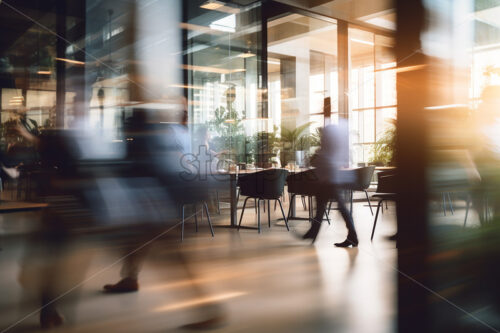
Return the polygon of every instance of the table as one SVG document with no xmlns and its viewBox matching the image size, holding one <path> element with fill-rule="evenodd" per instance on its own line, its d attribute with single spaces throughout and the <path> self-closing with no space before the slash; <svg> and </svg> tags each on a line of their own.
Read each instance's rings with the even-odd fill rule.
<svg viewBox="0 0 500 333">
<path fill-rule="evenodd" d="M 225 227 L 231 227 L 233 228 L 238 227 L 237 208 L 237 183 L 238 175 L 249 174 L 270 169 L 270 168 L 266 169 L 253 169 L 236 171 L 220 172 L 217 174 L 222 175 L 229 175 L 230 204 L 230 225 Z M 289 170 L 287 169 L 289 173 L 297 173 L 305 171 L 310 169 L 304 169 L 298 168 L 293 170 Z M 293 201 L 292 206 L 292 215 L 295 215 L 295 204 Z"/>
<path fill-rule="evenodd" d="M 46 203 L 23 202 L 17 201 L 0 201 L 0 212 L 1 214 L 6 213 L 11 213 L 23 211 L 38 210 L 47 207 Z"/>
</svg>

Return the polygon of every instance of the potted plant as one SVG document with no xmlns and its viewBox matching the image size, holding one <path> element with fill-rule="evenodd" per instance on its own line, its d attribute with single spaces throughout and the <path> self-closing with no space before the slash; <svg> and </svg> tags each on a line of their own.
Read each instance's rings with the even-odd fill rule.
<svg viewBox="0 0 500 333">
<path fill-rule="evenodd" d="M 305 158 L 306 152 L 311 146 L 311 136 L 306 132 L 309 127 L 313 122 L 308 122 L 304 124 L 293 129 L 289 129 L 284 127 L 281 130 L 280 147 L 282 151 L 281 159 L 282 165 L 286 165 L 288 162 L 292 161 L 301 162 L 296 160 L 298 155 L 302 162 Z"/>
<path fill-rule="evenodd" d="M 391 126 L 385 131 L 377 142 L 373 145 L 372 152 L 372 156 L 369 162 L 374 165 L 387 166 L 394 165 L 394 155 L 396 143 L 396 126 Z"/>
</svg>

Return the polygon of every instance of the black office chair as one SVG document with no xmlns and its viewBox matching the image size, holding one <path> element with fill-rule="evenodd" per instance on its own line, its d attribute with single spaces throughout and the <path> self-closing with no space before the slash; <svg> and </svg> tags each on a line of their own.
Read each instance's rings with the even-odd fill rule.
<svg viewBox="0 0 500 333">
<path fill-rule="evenodd" d="M 270 211 L 270 200 L 276 200 L 280 206 L 287 230 L 289 230 L 288 222 L 286 218 L 280 198 L 283 194 L 284 186 L 288 173 L 288 171 L 284 169 L 270 169 L 240 176 L 238 181 L 240 188 L 240 194 L 247 197 L 244 201 L 240 218 L 238 229 L 240 228 L 247 201 L 251 198 L 257 199 L 258 229 L 259 234 L 261 230 L 260 215 L 260 202 L 262 201 L 267 202 L 268 208 L 268 221 L 269 227 L 271 226 Z"/>
<path fill-rule="evenodd" d="M 373 240 L 375 230 L 380 209 L 384 201 L 395 201 L 397 197 L 396 193 L 397 191 L 396 176 L 393 170 L 389 171 L 383 172 L 378 173 L 378 184 L 376 192 L 372 197 L 379 200 L 376 212 L 371 235 L 371 240 Z"/>
<path fill-rule="evenodd" d="M 201 223 L 203 220 L 203 210 L 205 210 L 207 220 L 210 230 L 212 237 L 214 237 L 214 233 L 210 215 L 208 208 L 207 201 L 209 197 L 209 193 L 211 188 L 210 182 L 198 181 L 181 182 L 180 184 L 183 186 L 178 188 L 179 197 L 177 199 L 181 206 L 181 214 L 182 218 L 181 227 L 181 242 L 184 238 L 185 216 L 185 209 L 187 205 L 194 205 L 194 212 L 196 233 L 198 231 L 197 210 L 197 205 L 201 203 Z"/>
<path fill-rule="evenodd" d="M 305 196 L 308 197 L 309 205 L 309 219 L 313 218 L 312 203 L 312 197 L 315 196 L 319 185 L 319 181 L 314 169 L 290 175 L 287 178 L 288 192 L 290 197 L 290 201 L 289 210 L 287 215 L 290 220 L 291 216 L 291 208 L 296 196 L 300 195 L 303 200 Z M 330 224 L 330 220 L 329 218 L 328 211 L 325 211 L 325 216 L 327 220 L 328 224 Z M 304 207 L 307 207 L 304 203 L 303 203 Z"/>
<path fill-rule="evenodd" d="M 352 170 L 355 174 L 355 181 L 353 184 L 349 184 L 349 188 L 351 191 L 351 214 L 352 212 L 353 197 L 352 192 L 357 191 L 361 191 L 365 193 L 368 203 L 372 215 L 373 217 L 373 212 L 367 190 L 369 188 L 373 174 L 376 166 L 366 166 L 368 167 L 363 167 Z"/>
</svg>

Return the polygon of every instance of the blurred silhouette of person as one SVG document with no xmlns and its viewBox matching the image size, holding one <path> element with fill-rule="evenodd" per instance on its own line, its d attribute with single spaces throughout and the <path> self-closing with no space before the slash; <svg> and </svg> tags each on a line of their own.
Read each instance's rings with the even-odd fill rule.
<svg viewBox="0 0 500 333">
<path fill-rule="evenodd" d="M 345 204 L 341 190 L 342 184 L 350 183 L 354 179 L 347 179 L 347 173 L 343 173 L 340 169 L 344 164 L 343 160 L 347 153 L 346 149 L 347 131 L 347 124 L 341 121 L 338 125 L 328 125 L 322 130 L 321 137 L 321 145 L 311 162 L 314 167 L 317 180 L 315 183 L 317 207 L 315 216 L 311 222 L 311 228 L 301 237 L 304 239 L 309 239 L 314 242 L 320 230 L 321 224 L 327 205 L 331 199 L 338 202 L 338 208 L 343 218 L 348 230 L 348 234 L 346 240 L 340 243 L 334 243 L 338 247 L 347 247 L 351 246 L 356 247 L 358 244 L 358 238 L 352 218 Z"/>
<path fill-rule="evenodd" d="M 40 322 L 42 328 L 51 328 L 61 325 L 64 320 L 58 309 L 62 297 L 69 290 L 82 281 L 86 270 L 90 262 L 90 257 L 83 251 L 78 251 L 84 240 L 79 231 L 87 229 L 94 223 L 89 206 L 83 195 L 84 182 L 78 169 L 80 154 L 75 134 L 69 131 L 57 130 L 50 130 L 37 137 L 29 137 L 35 145 L 40 156 L 40 165 L 37 175 L 37 185 L 39 197 L 49 205 L 42 212 L 41 224 L 38 231 L 34 233 L 25 253 L 19 277 L 21 285 L 28 291 L 33 291 L 41 303 Z"/>
<path fill-rule="evenodd" d="M 473 202 L 479 215 L 482 224 L 489 220 L 494 219 L 500 215 L 500 197 L 497 190 L 500 186 L 500 111 L 500 86 L 488 86 L 483 91 L 481 95 L 481 103 L 479 106 L 477 114 L 477 128 L 479 132 L 477 136 L 479 141 L 475 146 L 474 161 L 477 167 L 481 180 L 478 191 L 473 197 Z M 493 216 L 488 216 L 490 211 Z"/>
<path fill-rule="evenodd" d="M 131 165 L 129 177 L 141 179 L 152 179 L 156 189 L 165 193 L 154 195 L 154 203 L 146 202 L 147 206 L 137 208 L 139 217 L 143 221 L 139 221 L 137 227 L 131 226 L 128 231 L 132 237 L 124 239 L 124 260 L 120 274 L 121 280 L 114 284 L 106 284 L 103 289 L 107 293 L 123 293 L 139 291 L 139 275 L 142 265 L 151 249 L 153 242 L 161 234 L 162 244 L 169 244 L 175 246 L 171 259 L 181 268 L 185 275 L 185 279 L 191 283 L 189 290 L 196 297 L 203 297 L 204 293 L 194 280 L 193 272 L 188 268 L 188 260 L 179 247 L 178 235 L 169 233 L 170 228 L 165 231 L 166 227 L 178 225 L 180 207 L 185 203 L 189 201 L 190 197 L 203 190 L 192 178 L 187 179 L 183 178 L 187 168 L 180 162 L 188 156 L 189 164 L 192 160 L 190 139 L 184 112 L 172 119 L 168 111 L 141 110 L 137 109 L 126 127 L 129 140 L 126 159 Z M 190 328 L 208 328 L 220 325 L 223 320 L 219 307 L 216 303 L 200 307 L 200 316 L 206 318 L 186 326 Z M 190 172 L 199 172 L 194 167 Z M 134 232 L 130 233 L 133 228 Z"/>
</svg>

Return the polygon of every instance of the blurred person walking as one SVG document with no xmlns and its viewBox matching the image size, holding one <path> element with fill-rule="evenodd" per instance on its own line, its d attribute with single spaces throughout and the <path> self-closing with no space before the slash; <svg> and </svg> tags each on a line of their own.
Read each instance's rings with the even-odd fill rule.
<svg viewBox="0 0 500 333">
<path fill-rule="evenodd" d="M 189 260 L 180 248 L 178 235 L 169 232 L 180 220 L 179 211 L 183 204 L 189 201 L 190 196 L 206 192 L 205 184 L 195 181 L 200 168 L 188 167 L 194 162 L 190 144 L 191 140 L 187 126 L 187 120 L 183 111 L 181 115 L 172 111 L 158 110 L 136 109 L 126 125 L 128 142 L 126 161 L 130 164 L 125 187 L 121 190 L 131 199 L 116 210 L 120 215 L 118 220 L 123 221 L 123 210 L 130 211 L 130 216 L 124 219 L 135 221 L 126 228 L 124 237 L 120 239 L 123 250 L 124 258 L 120 274 L 121 280 L 114 284 L 106 284 L 103 289 L 108 294 L 134 292 L 139 290 L 139 274 L 143 263 L 150 253 L 155 240 L 161 238 L 161 244 L 170 248 L 168 259 L 172 260 L 173 264 L 183 272 L 184 280 L 190 284 L 189 293 L 195 298 L 205 297 L 205 294 L 195 281 L 192 269 L 189 268 Z M 208 328 L 221 325 L 223 321 L 219 304 L 206 304 L 198 309 L 199 320 L 187 326 L 193 328 Z M 154 258 L 158 259 L 158 253 L 155 253 Z"/>
<path fill-rule="evenodd" d="M 25 290 L 34 294 L 40 304 L 40 323 L 43 328 L 50 328 L 58 326 L 64 322 L 64 318 L 57 308 L 62 301 L 67 301 L 75 296 L 74 292 L 68 296 L 68 291 L 74 291 L 75 287 L 82 281 L 91 258 L 88 251 L 83 251 L 86 241 L 85 234 L 95 223 L 89 204 L 84 195 L 84 188 L 90 186 L 84 180 L 79 170 L 80 150 L 77 143 L 77 136 L 73 131 L 55 130 L 48 130 L 39 136 L 25 136 L 36 145 L 40 160 L 36 175 L 39 199 L 49 204 L 42 212 L 41 222 L 38 230 L 33 234 L 25 252 L 20 271 L 19 280 Z"/>
<path fill-rule="evenodd" d="M 318 236 L 327 205 L 332 200 L 337 201 L 339 210 L 343 218 L 348 231 L 347 239 L 340 243 L 334 243 L 338 247 L 347 247 L 351 246 L 356 247 L 358 244 L 358 238 L 352 218 L 345 204 L 341 189 L 342 184 L 350 183 L 354 181 L 353 179 L 346 179 L 346 173 L 342 173 L 340 168 L 344 166 L 343 160 L 347 153 L 345 150 L 347 149 L 346 141 L 348 137 L 347 124 L 341 121 L 338 125 L 328 125 L 322 130 L 321 139 L 321 146 L 312 159 L 312 164 L 315 168 L 316 180 L 315 182 L 317 207 L 315 216 L 312 220 L 310 229 L 301 237 L 304 239 L 310 239 L 313 243 Z"/>
</svg>

